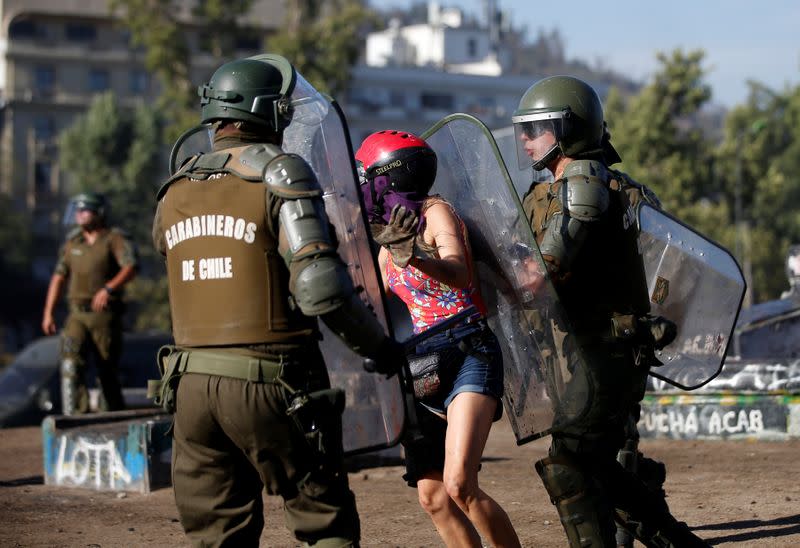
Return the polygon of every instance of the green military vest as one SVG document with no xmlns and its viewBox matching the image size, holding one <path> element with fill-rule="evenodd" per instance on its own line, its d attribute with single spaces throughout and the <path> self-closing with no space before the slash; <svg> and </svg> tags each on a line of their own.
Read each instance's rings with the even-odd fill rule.
<svg viewBox="0 0 800 548">
<path fill-rule="evenodd" d="M 608 187 L 610 196 L 609 207 L 602 219 L 590 224 L 587 237 L 570 270 L 555 286 L 572 326 L 578 332 L 591 333 L 607 330 L 611 317 L 631 314 L 638 317 L 649 312 L 649 302 L 644 268 L 638 248 L 638 233 L 636 221 L 635 206 L 642 197 L 642 189 L 631 185 L 622 174 L 609 172 Z M 523 207 L 537 241 L 541 242 L 545 230 L 551 218 L 562 211 L 562 206 L 558 197 L 561 180 L 550 183 L 536 183 L 523 199 Z"/>
<path fill-rule="evenodd" d="M 161 224 L 166 244 L 166 257 L 174 337 L 177 345 L 190 347 L 304 342 L 315 328 L 315 322 L 291 307 L 288 287 L 289 273 L 279 254 L 276 238 L 268 228 L 268 224 L 278 226 L 269 216 L 266 187 L 261 182 L 261 171 L 239 160 L 246 147 L 237 147 L 205 155 L 197 162 L 193 161 L 162 188 Z M 282 154 L 276 146 L 273 155 Z"/>
</svg>

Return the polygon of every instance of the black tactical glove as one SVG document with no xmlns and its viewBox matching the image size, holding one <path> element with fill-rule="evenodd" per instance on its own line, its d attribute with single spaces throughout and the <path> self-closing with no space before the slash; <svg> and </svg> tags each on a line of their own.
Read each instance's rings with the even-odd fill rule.
<svg viewBox="0 0 800 548">
<path fill-rule="evenodd" d="M 638 319 L 638 329 L 640 336 L 644 337 L 656 350 L 660 350 L 669 345 L 676 338 L 677 332 L 677 325 L 673 322 L 661 316 L 648 316 L 650 315 Z"/>
<path fill-rule="evenodd" d="M 407 209 L 403 206 L 398 204 L 392 209 L 388 225 L 372 224 L 370 226 L 373 238 L 378 244 L 384 247 L 391 253 L 393 261 L 399 268 L 405 268 L 413 255 L 416 235 L 419 222 L 419 218 L 415 212 Z"/>
<path fill-rule="evenodd" d="M 364 369 L 368 372 L 382 374 L 389 378 L 400 371 L 407 364 L 405 347 L 390 337 L 386 337 L 375 355 L 366 357 L 363 362 Z"/>
<path fill-rule="evenodd" d="M 632 315 L 621 315 L 612 318 L 612 334 L 615 339 L 651 346 L 657 350 L 661 350 L 673 341 L 677 334 L 677 327 L 675 323 L 661 316 L 653 316 L 647 315 L 638 318 Z"/>
</svg>

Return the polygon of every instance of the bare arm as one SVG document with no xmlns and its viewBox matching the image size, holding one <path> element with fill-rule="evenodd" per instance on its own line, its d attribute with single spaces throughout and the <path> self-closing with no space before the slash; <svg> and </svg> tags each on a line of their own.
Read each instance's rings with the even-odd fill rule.
<svg viewBox="0 0 800 548">
<path fill-rule="evenodd" d="M 389 253 L 384 247 L 380 247 L 379 250 L 378 262 L 379 266 L 381 279 L 383 284 L 384 292 L 388 295 L 390 288 L 388 283 L 388 279 L 386 274 L 386 270 L 388 261 Z"/>
<path fill-rule="evenodd" d="M 416 256 L 411 259 L 410 264 L 429 276 L 453 288 L 466 288 L 471 281 L 466 249 L 461 237 L 459 223 L 451 209 L 446 204 L 436 203 L 426 211 L 426 221 L 427 225 L 424 232 L 426 243 L 431 237 L 438 252 L 438 258 L 431 257 L 421 258 Z"/>
<path fill-rule="evenodd" d="M 60 274 L 54 274 L 51 278 L 48 288 L 44 310 L 43 314 L 42 325 L 43 332 L 47 335 L 55 334 L 57 328 L 53 316 L 53 312 L 56 304 L 61 296 L 66 277 Z"/>
</svg>

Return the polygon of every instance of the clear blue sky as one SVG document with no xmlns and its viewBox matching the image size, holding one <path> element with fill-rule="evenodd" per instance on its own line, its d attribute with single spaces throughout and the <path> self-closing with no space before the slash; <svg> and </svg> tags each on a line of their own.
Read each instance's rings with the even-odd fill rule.
<svg viewBox="0 0 800 548">
<path fill-rule="evenodd" d="M 596 1 L 578 0 L 563 3 L 538 0 L 497 0 L 500 9 L 509 13 L 515 26 L 527 26 L 529 39 L 535 37 L 539 30 L 560 29 L 568 59 L 580 58 L 594 65 L 598 59 L 607 67 L 630 76 L 641 82 L 647 82 L 657 69 L 656 51 L 670 52 L 679 47 L 685 50 L 704 49 L 706 54 L 707 83 L 713 87 L 713 101 L 728 106 L 743 102 L 747 95 L 747 79 L 757 80 L 781 92 L 787 84 L 794 86 L 800 83 L 800 0 L 600 0 Z M 483 16 L 483 0 L 441 0 L 440 5 L 462 7 L 466 12 Z M 399 0 L 369 0 L 377 8 L 407 5 Z"/>
</svg>

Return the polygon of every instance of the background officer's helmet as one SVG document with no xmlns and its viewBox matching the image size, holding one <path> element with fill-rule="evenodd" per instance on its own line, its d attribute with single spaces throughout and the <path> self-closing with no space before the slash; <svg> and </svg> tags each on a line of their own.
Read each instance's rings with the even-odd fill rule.
<svg viewBox="0 0 800 548">
<path fill-rule="evenodd" d="M 291 118 L 291 110 L 289 98 L 296 81 L 296 72 L 286 58 L 271 54 L 267 60 L 263 56 L 258 60 L 250 58 L 228 62 L 217 69 L 208 82 L 198 88 L 198 93 L 201 98 L 201 124 L 209 123 L 221 120 L 231 120 L 248 122 L 266 126 L 271 132 L 281 132 L 288 124 Z"/>
<path fill-rule="evenodd" d="M 75 215 L 77 211 L 84 210 L 89 210 L 94 212 L 101 221 L 106 221 L 109 211 L 109 207 L 105 196 L 99 193 L 86 191 L 78 194 L 71 198 L 64 215 L 64 226 L 75 225 Z"/>
<path fill-rule="evenodd" d="M 517 140 L 520 169 L 525 169 L 533 165 L 534 169 L 541 170 L 560 153 L 569 157 L 578 157 L 602 151 L 604 134 L 603 109 L 599 98 L 593 88 L 580 79 L 568 76 L 553 76 L 537 82 L 528 89 L 520 100 L 519 106 L 512 116 Z M 522 146 L 523 134 L 530 140 L 548 132 L 553 133 L 557 144 L 532 159 Z"/>
</svg>

